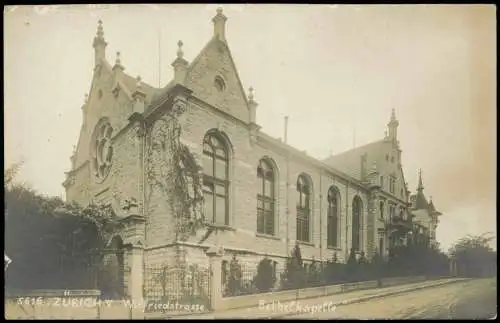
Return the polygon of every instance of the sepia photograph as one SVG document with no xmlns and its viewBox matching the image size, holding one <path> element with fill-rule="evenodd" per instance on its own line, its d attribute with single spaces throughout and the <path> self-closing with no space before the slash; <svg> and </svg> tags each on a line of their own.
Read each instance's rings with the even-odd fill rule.
<svg viewBox="0 0 500 323">
<path fill-rule="evenodd" d="M 496 143 L 496 6 L 492 4 L 227 4 L 130 4 L 4 5 L 4 315 L 5 319 L 406 319 L 497 319 Z"/>
</svg>

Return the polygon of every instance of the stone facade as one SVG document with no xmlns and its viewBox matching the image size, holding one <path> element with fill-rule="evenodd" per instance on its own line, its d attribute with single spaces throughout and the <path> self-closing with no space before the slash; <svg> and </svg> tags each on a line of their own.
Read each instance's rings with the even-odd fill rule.
<svg viewBox="0 0 500 323">
<path fill-rule="evenodd" d="M 255 119 L 256 103 L 251 92 L 248 98 L 244 91 L 224 35 L 226 17 L 219 10 L 214 20 L 214 36 L 191 64 L 183 60 L 182 42 L 174 64 L 175 77 L 164 89 L 156 89 L 126 74 L 118 56 L 113 67 L 106 60 L 104 34 L 101 22 L 94 42 L 95 56 L 95 70 L 90 93 L 83 107 L 83 122 L 79 139 L 65 183 L 67 199 L 85 205 L 89 203 L 110 204 L 117 215 L 129 224 L 116 233 L 130 249 L 127 262 L 130 271 L 137 271 L 154 264 L 185 262 L 208 266 L 209 260 L 205 253 L 210 247 L 223 246 L 227 254 L 237 254 L 254 266 L 266 255 L 277 263 L 277 271 L 283 271 L 285 259 L 296 243 L 296 210 L 299 200 L 296 183 L 299 175 L 306 174 L 311 182 L 310 242 L 300 242 L 304 260 L 331 260 L 335 253 L 340 262 L 345 262 L 352 246 L 353 228 L 353 202 L 356 197 L 361 201 L 359 252 L 364 252 L 369 258 L 377 251 L 386 255 L 388 243 L 387 217 L 381 216 L 380 202 L 391 202 L 407 218 L 409 203 L 401 165 L 401 152 L 396 136 L 397 123 L 393 114 L 389 126 L 389 136 L 371 146 L 369 151 L 361 150 L 344 161 L 345 169 L 328 160 L 319 161 L 260 131 Z M 201 190 L 203 179 L 203 141 L 208 132 L 219 134 L 226 145 L 228 153 L 228 195 L 229 223 L 223 226 L 210 224 L 204 216 L 203 194 Z M 271 161 L 275 176 L 274 235 L 257 234 L 257 196 L 260 190 L 256 167 L 262 158 Z M 338 242 L 335 248 L 327 246 L 328 191 L 333 185 L 338 193 Z M 110 126 L 110 145 L 96 143 L 101 123 Z M 381 178 L 394 174 L 397 190 L 388 188 Z M 391 163 L 384 158 L 389 155 L 397 159 Z M 104 165 L 99 174 L 95 168 Z"/>
</svg>

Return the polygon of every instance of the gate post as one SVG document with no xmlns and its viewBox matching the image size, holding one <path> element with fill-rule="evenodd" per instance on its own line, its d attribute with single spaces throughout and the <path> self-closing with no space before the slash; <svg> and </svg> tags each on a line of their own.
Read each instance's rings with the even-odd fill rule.
<svg viewBox="0 0 500 323">
<path fill-rule="evenodd" d="M 209 257 L 210 269 L 210 305 L 212 310 L 215 311 L 221 309 L 222 301 L 222 279 L 221 275 L 222 269 L 222 258 L 224 251 L 222 247 L 218 248 L 211 248 L 205 253 Z"/>
</svg>

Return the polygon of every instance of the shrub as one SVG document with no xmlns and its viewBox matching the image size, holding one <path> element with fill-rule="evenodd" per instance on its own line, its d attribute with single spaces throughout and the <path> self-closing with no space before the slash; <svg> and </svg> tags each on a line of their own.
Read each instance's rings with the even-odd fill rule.
<svg viewBox="0 0 500 323">
<path fill-rule="evenodd" d="M 274 273 L 274 269 L 271 260 L 266 257 L 259 262 L 257 270 L 257 274 L 255 278 L 255 282 L 256 288 L 260 291 L 269 291 L 273 287 L 276 280 Z"/>
<path fill-rule="evenodd" d="M 322 280 L 322 274 L 320 266 L 320 265 L 313 257 L 313 260 L 310 266 L 306 276 L 307 280 L 307 285 L 314 286 L 319 284 Z"/>
<path fill-rule="evenodd" d="M 283 274 L 282 287 L 286 289 L 289 288 L 300 288 L 304 286 L 306 281 L 305 272 L 302 259 L 299 245 L 297 244 L 293 249 L 291 258 L 288 258 L 286 263 L 285 270 Z"/>
<path fill-rule="evenodd" d="M 233 257 L 230 262 L 229 269 L 229 274 L 227 286 L 227 294 L 230 296 L 235 296 L 240 294 L 242 289 L 242 285 L 241 281 L 242 277 L 241 265 L 238 262 L 235 255 L 233 255 Z"/>
</svg>

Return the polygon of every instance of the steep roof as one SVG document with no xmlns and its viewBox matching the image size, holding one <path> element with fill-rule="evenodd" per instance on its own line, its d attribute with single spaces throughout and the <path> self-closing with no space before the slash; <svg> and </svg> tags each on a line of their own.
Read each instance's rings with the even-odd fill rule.
<svg viewBox="0 0 500 323">
<path fill-rule="evenodd" d="M 323 160 L 322 162 L 332 167 L 341 169 L 348 174 L 353 177 L 359 180 L 362 180 L 362 176 L 361 161 L 362 156 L 366 154 L 373 155 L 380 151 L 382 146 L 386 142 L 383 140 L 379 140 L 344 152 L 336 155 L 331 156 Z"/>
<path fill-rule="evenodd" d="M 413 208 L 416 209 L 429 209 L 429 204 L 423 192 L 424 191 L 418 191 L 416 195 L 415 196 L 415 202 Z"/>
</svg>

